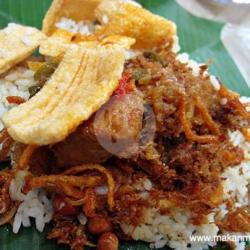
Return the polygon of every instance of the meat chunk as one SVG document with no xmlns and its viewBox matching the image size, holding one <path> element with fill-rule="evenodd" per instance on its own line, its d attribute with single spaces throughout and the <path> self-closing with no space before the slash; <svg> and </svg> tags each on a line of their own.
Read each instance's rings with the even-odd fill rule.
<svg viewBox="0 0 250 250">
<path fill-rule="evenodd" d="M 103 162 L 110 157 L 110 153 L 103 149 L 101 145 L 98 142 L 95 136 L 92 119 L 81 125 L 74 133 L 69 136 L 63 141 L 53 146 L 52 149 L 56 158 L 58 167 L 67 167 L 81 164 L 86 163 L 99 163 Z"/>
<path fill-rule="evenodd" d="M 86 122 L 81 125 L 76 131 L 63 141 L 53 146 L 52 149 L 56 157 L 60 167 L 64 167 L 86 163 L 99 163 L 103 162 L 113 155 L 115 155 L 121 158 L 128 158 L 137 153 L 139 149 L 139 139 L 142 126 L 143 112 L 143 102 L 140 96 L 134 94 L 130 94 L 121 97 L 113 96 L 108 103 L 103 106 L 97 113 Z"/>
<path fill-rule="evenodd" d="M 129 158 L 137 153 L 139 148 L 139 141 L 140 133 L 142 128 L 143 110 L 143 104 L 142 99 L 138 95 L 132 94 L 126 94 L 128 95 L 118 97 L 114 96 L 107 105 L 106 105 L 97 113 L 95 117 L 94 126 L 96 137 L 98 141 L 106 150 L 115 155 L 121 158 Z"/>
</svg>

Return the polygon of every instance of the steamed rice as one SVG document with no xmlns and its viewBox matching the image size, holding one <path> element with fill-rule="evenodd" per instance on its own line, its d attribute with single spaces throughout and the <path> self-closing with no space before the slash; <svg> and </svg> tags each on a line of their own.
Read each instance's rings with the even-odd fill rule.
<svg viewBox="0 0 250 250">
<path fill-rule="evenodd" d="M 66 30 L 73 33 L 79 33 L 82 35 L 90 35 L 94 33 L 95 27 L 92 23 L 88 22 L 81 21 L 77 23 L 77 22 L 71 19 L 70 19 L 63 17 L 54 25 L 58 28 Z"/>
<path fill-rule="evenodd" d="M 124 232 L 125 233 L 131 235 L 134 240 L 142 240 L 151 243 L 150 246 L 152 248 L 161 248 L 166 245 L 172 248 L 177 249 L 206 249 L 208 245 L 212 246 L 215 244 L 212 242 L 190 242 L 190 236 L 195 235 L 204 235 L 213 236 L 217 235 L 219 229 L 214 223 L 214 215 L 212 214 L 208 216 L 208 223 L 200 226 L 196 226 L 191 223 L 191 217 L 190 212 L 179 209 L 172 210 L 169 215 L 161 215 L 157 209 L 153 208 L 146 211 L 144 218 L 145 223 L 138 226 L 134 227 L 130 225 L 122 224 L 121 226 Z"/>
<path fill-rule="evenodd" d="M 21 66 L 13 69 L 0 78 L 0 117 L 2 117 L 5 113 L 6 112 L 15 105 L 8 102 L 6 98 L 9 96 L 18 96 L 24 99 L 24 100 L 28 100 L 30 96 L 29 89 L 31 87 L 37 85 L 37 83 L 34 79 L 34 73 L 33 71 Z M 3 125 L 1 121 L 0 122 L 0 130 L 4 129 L 3 128 Z"/>
<path fill-rule="evenodd" d="M 47 198 L 45 190 L 41 189 L 33 190 L 27 193 L 26 195 L 22 193 L 22 189 L 25 184 L 25 178 L 29 172 L 23 171 L 18 171 L 15 176 L 15 177 L 11 182 L 9 192 L 10 192 L 10 196 L 13 201 L 20 201 L 21 203 L 14 218 L 13 228 L 13 232 L 17 234 L 21 226 L 27 227 L 31 227 L 31 223 L 30 218 L 34 218 L 36 227 L 38 231 L 42 232 L 45 226 L 45 224 L 50 222 L 52 218 L 53 214 L 53 207 L 51 201 Z"/>
<path fill-rule="evenodd" d="M 40 233 L 44 230 L 45 224 L 50 222 L 52 218 L 53 214 L 53 208 L 51 202 L 52 201 L 47 198 L 45 191 L 41 189 L 37 189 L 37 190 L 30 191 L 25 197 L 23 202 L 20 205 L 15 216 L 13 226 L 13 232 L 17 234 L 21 226 L 28 227 L 32 226 L 31 225 L 30 218 L 34 218 L 35 222 L 36 228 Z"/>
</svg>

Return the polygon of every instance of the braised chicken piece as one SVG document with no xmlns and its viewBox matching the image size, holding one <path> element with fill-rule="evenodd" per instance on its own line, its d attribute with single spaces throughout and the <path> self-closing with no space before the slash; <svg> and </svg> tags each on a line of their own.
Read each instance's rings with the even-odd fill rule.
<svg viewBox="0 0 250 250">
<path fill-rule="evenodd" d="M 63 141 L 53 146 L 52 149 L 60 167 L 66 167 L 86 163 L 98 163 L 105 162 L 112 154 L 122 158 L 128 158 L 138 153 L 140 132 L 142 127 L 143 109 L 143 100 L 137 95 L 129 94 L 122 96 L 113 96 L 107 104 L 102 107 L 99 111 L 86 122 L 81 125 L 76 131 Z"/>
</svg>

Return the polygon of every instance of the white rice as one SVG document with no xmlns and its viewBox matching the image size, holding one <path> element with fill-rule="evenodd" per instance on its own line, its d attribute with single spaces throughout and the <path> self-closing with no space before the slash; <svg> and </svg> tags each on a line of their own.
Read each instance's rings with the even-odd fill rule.
<svg viewBox="0 0 250 250">
<path fill-rule="evenodd" d="M 17 201 L 23 201 L 25 200 L 25 196 L 22 192 L 22 190 L 25 184 L 25 178 L 28 174 L 28 172 L 26 171 L 18 171 L 15 176 L 15 178 L 11 181 L 9 191 L 10 196 L 12 200 Z"/>
<path fill-rule="evenodd" d="M 13 107 L 17 105 L 11 104 L 5 99 L 9 96 L 18 96 L 26 100 L 28 100 L 30 96 L 29 89 L 31 87 L 37 85 L 37 83 L 34 79 L 34 72 L 30 70 L 23 67 L 16 67 L 0 78 L 0 117 L 2 117 L 5 113 L 6 112 Z M 3 128 L 3 125 L 1 121 L 0 122 L 0 130 L 4 129 Z"/>
<path fill-rule="evenodd" d="M 79 224 L 86 225 L 87 221 L 87 217 L 82 213 L 79 213 L 77 217 L 79 222 L 81 223 Z"/>
<path fill-rule="evenodd" d="M 45 224 L 50 222 L 52 218 L 53 214 L 53 209 L 51 201 L 47 198 L 46 193 L 43 189 L 32 190 L 26 195 L 22 193 L 22 189 L 25 184 L 25 178 L 29 172 L 25 171 L 18 171 L 15 176 L 15 178 L 11 181 L 10 188 L 9 193 L 10 191 L 10 196 L 13 200 L 20 201 L 21 203 L 18 208 L 17 212 L 14 218 L 13 228 L 13 232 L 17 234 L 21 226 L 27 227 L 31 227 L 31 223 L 30 218 L 34 218 L 36 227 L 38 231 L 42 232 L 45 226 Z"/>
<path fill-rule="evenodd" d="M 177 60 L 178 60 L 182 63 L 187 65 L 188 67 L 192 69 L 192 72 L 194 76 L 199 76 L 200 72 L 200 64 L 199 64 L 195 61 L 190 59 L 188 54 L 187 53 L 184 53 L 177 55 Z"/>
<path fill-rule="evenodd" d="M 245 138 L 243 134 L 239 131 L 235 131 L 233 132 L 230 131 L 228 132 L 231 140 L 234 146 L 239 146 L 243 149 L 245 157 L 246 158 L 250 159 L 250 144 Z"/>
<path fill-rule="evenodd" d="M 97 195 L 106 195 L 108 192 L 108 188 L 105 184 L 105 186 L 99 186 L 95 188 L 95 191 Z"/>
<path fill-rule="evenodd" d="M 240 99 L 241 103 L 245 104 L 250 103 L 250 97 L 245 97 L 244 96 L 240 97 Z M 247 111 L 250 112 L 250 104 L 247 108 Z"/>
<path fill-rule="evenodd" d="M 215 90 L 219 91 L 220 89 L 220 84 L 216 77 L 212 75 L 210 76 L 210 80 L 215 89 Z"/>
<path fill-rule="evenodd" d="M 173 42 L 174 40 L 172 48 L 172 52 L 177 53 L 179 52 L 181 48 L 179 42 L 179 38 L 176 34 L 173 38 Z"/>
<path fill-rule="evenodd" d="M 96 25 L 88 21 L 83 20 L 79 22 L 76 22 L 75 20 L 64 17 L 63 17 L 54 25 L 58 28 L 62 29 L 75 33 L 79 33 L 83 35 L 89 35 L 93 34 L 96 28 Z M 135 5 L 138 7 L 141 7 L 141 5 L 135 1 L 131 0 L 123 0 L 120 2 L 129 3 Z M 109 23 L 109 17 L 106 15 L 105 14 L 102 18 L 102 22 L 104 25 Z"/>
<path fill-rule="evenodd" d="M 177 249 L 205 249 L 207 245 L 213 245 L 213 242 L 209 242 L 204 243 L 200 242 L 190 242 L 190 236 L 195 235 L 207 235 L 212 236 L 217 235 L 219 230 L 217 226 L 213 223 L 213 214 L 208 216 L 211 217 L 210 222 L 209 222 L 200 226 L 196 226 L 191 223 L 191 217 L 190 212 L 179 209 L 172 210 L 170 215 L 161 215 L 156 208 L 146 210 L 144 218 L 145 222 L 139 226 L 135 227 L 124 224 L 120 225 L 125 233 L 131 235 L 134 240 L 142 240 L 151 243 L 149 247 L 156 248 L 161 248 L 166 245 L 172 248 Z M 190 248 L 187 247 L 187 244 L 190 244 Z"/>
<path fill-rule="evenodd" d="M 79 33 L 83 35 L 90 35 L 94 33 L 95 27 L 94 25 L 89 22 L 81 21 L 77 23 L 77 22 L 71 19 L 70 19 L 63 17 L 54 25 L 58 28 L 66 30 L 73 33 Z"/>
<path fill-rule="evenodd" d="M 26 195 L 22 194 L 22 189 L 25 183 L 24 178 L 28 173 L 25 171 L 20 171 L 16 173 L 15 179 L 11 181 L 10 188 L 10 195 L 12 200 L 16 200 L 21 202 L 21 203 L 14 218 L 13 229 L 13 233 L 18 233 L 21 226 L 27 227 L 31 226 L 30 218 L 34 218 L 37 230 L 41 232 L 43 231 L 45 224 L 52 220 L 53 210 L 50 199 L 49 201 L 44 190 L 35 190 L 31 191 Z M 30 98 L 29 88 L 38 84 L 34 79 L 34 72 L 26 68 L 20 66 L 13 69 L 6 74 L 2 75 L 0 79 L 0 118 L 10 109 L 17 105 L 8 103 L 6 98 L 9 96 L 18 96 L 26 100 Z M 0 130 L 2 130 L 4 125 L 0 121 Z"/>
<path fill-rule="evenodd" d="M 226 178 L 227 179 L 223 182 L 224 190 L 224 197 L 225 199 L 232 198 L 236 201 L 236 207 L 240 207 L 243 205 L 247 205 L 248 203 L 248 190 L 247 186 L 250 182 L 250 164 L 246 162 L 243 162 L 243 163 L 236 167 L 227 169 L 223 174 L 222 177 Z"/>
<path fill-rule="evenodd" d="M 150 191 L 152 188 L 152 182 L 148 179 L 147 179 L 143 182 L 143 186 L 146 191 Z"/>
<path fill-rule="evenodd" d="M 13 228 L 13 232 L 17 234 L 19 230 L 22 225 L 25 227 L 30 227 L 31 223 L 30 218 L 34 218 L 35 222 L 36 228 L 40 233 L 44 230 L 45 224 L 50 222 L 52 218 L 53 214 L 53 207 L 50 200 L 47 198 L 46 193 L 45 191 L 41 189 L 37 189 L 37 190 L 30 191 L 25 197 L 23 201 L 18 208 L 17 212 L 14 219 Z"/>
</svg>

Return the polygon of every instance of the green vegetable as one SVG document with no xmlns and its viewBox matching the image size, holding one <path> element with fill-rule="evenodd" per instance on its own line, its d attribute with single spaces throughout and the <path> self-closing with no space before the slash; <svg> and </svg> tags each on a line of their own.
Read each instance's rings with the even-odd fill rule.
<svg viewBox="0 0 250 250">
<path fill-rule="evenodd" d="M 138 82 L 139 85 L 146 85 L 150 83 L 151 79 L 152 79 L 151 74 L 147 73 L 146 75 L 141 78 Z"/>
<path fill-rule="evenodd" d="M 144 57 L 151 59 L 153 61 L 155 61 L 161 63 L 163 65 L 167 64 L 166 63 L 163 57 L 159 54 L 152 51 L 147 51 L 143 53 Z"/>
<path fill-rule="evenodd" d="M 141 68 L 137 68 L 133 73 L 133 79 L 137 80 L 138 81 L 139 80 L 147 74 L 147 71 L 145 69 Z"/>
<path fill-rule="evenodd" d="M 50 77 L 54 72 L 55 70 L 58 66 L 58 62 L 56 62 L 50 61 L 52 62 L 47 62 L 42 65 L 36 72 L 34 76 L 34 79 L 39 82 L 39 83 L 43 85 Z"/>
<path fill-rule="evenodd" d="M 38 91 L 42 88 L 39 86 L 31 86 L 33 87 L 29 87 L 29 89 L 28 89 L 30 94 L 30 98 L 34 96 L 37 92 L 40 92 Z"/>
<path fill-rule="evenodd" d="M 138 81 L 139 86 L 140 85 L 145 85 L 150 83 L 152 76 L 151 78 L 151 73 L 149 72 L 145 69 L 141 68 L 137 68 L 137 70 L 136 68 L 133 74 L 133 78 L 137 81 Z"/>
</svg>

